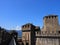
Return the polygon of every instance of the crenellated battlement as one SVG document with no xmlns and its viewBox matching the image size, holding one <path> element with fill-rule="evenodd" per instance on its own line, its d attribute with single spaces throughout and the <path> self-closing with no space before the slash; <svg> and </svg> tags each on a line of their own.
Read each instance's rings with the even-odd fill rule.
<svg viewBox="0 0 60 45">
<path fill-rule="evenodd" d="M 41 31 L 37 33 L 36 31 L 36 36 L 40 37 L 41 36 L 53 36 L 51 37 L 55 36 L 56 38 L 56 36 L 60 37 L 60 31 Z"/>
<path fill-rule="evenodd" d="M 26 24 L 22 26 L 22 30 L 31 30 L 35 28 L 35 26 L 33 24 L 29 23 Z"/>
<path fill-rule="evenodd" d="M 51 19 L 56 18 L 59 16 L 57 15 L 49 15 L 42 18 L 45 19 L 45 18 L 48 19 L 53 18 Z"/>
</svg>

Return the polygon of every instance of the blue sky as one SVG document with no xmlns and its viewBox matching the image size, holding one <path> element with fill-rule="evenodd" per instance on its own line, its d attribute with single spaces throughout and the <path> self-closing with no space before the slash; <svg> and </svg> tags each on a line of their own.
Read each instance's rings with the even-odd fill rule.
<svg viewBox="0 0 60 45">
<path fill-rule="evenodd" d="M 60 0 L 0 0 L 0 26 L 7 29 L 14 29 L 22 26 L 23 24 L 28 23 L 30 23 L 28 22 L 35 24 L 33 25 L 37 25 L 41 27 L 43 26 L 43 17 L 49 14 L 57 14 L 59 16 L 59 20 L 60 18 Z M 60 22 L 60 20 L 58 21 Z"/>
</svg>

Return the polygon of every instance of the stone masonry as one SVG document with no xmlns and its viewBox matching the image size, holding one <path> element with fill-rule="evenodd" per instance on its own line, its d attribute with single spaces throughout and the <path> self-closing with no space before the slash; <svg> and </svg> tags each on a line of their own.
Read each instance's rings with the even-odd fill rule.
<svg viewBox="0 0 60 45">
<path fill-rule="evenodd" d="M 36 26 L 30 23 L 28 23 L 22 26 L 22 44 L 25 45 L 60 45 L 60 26 L 58 20 L 58 16 L 56 15 L 47 15 L 49 16 L 45 16 L 43 19 L 44 21 L 44 25 L 42 29 L 41 30 L 39 26 Z"/>
</svg>

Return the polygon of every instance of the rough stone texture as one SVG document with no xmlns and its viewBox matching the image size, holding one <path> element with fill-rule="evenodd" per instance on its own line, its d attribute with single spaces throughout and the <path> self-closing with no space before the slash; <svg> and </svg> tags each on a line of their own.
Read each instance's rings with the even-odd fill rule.
<svg viewBox="0 0 60 45">
<path fill-rule="evenodd" d="M 47 38 L 37 38 L 36 45 L 60 45 L 59 43 L 59 39 L 49 38 L 51 39 Z"/>
<path fill-rule="evenodd" d="M 58 20 L 58 16 L 56 15 L 48 15 L 50 16 L 45 16 L 44 19 L 44 25 L 42 29 L 40 31 L 40 27 L 38 26 L 34 26 L 33 24 L 29 23 L 26 24 L 22 26 L 22 39 L 23 45 L 60 45 L 60 28 Z"/>
<path fill-rule="evenodd" d="M 59 41 L 60 43 L 60 28 L 58 20 L 58 16 L 56 15 L 48 15 L 50 16 L 45 16 L 44 19 L 44 25 L 40 32 L 37 34 L 36 32 L 36 38 L 37 36 L 36 41 L 36 45 L 60 45 Z"/>
<path fill-rule="evenodd" d="M 54 30 L 54 31 L 58 30 L 59 23 L 58 22 L 58 16 L 56 15 L 51 15 L 49 16 L 45 16 L 44 19 L 44 30 L 50 30 L 50 31 Z"/>
<path fill-rule="evenodd" d="M 29 45 L 35 45 L 35 40 L 36 42 L 35 37 L 35 31 L 39 31 L 40 30 L 39 26 L 35 26 L 32 24 L 28 23 L 22 26 L 22 40 L 24 44 L 24 45 L 28 44 Z"/>
</svg>

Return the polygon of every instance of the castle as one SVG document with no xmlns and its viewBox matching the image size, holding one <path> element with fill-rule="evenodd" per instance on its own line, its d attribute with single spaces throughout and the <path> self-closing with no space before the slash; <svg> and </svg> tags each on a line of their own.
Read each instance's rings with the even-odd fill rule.
<svg viewBox="0 0 60 45">
<path fill-rule="evenodd" d="M 56 15 L 47 15 L 49 16 L 45 16 L 43 19 L 44 21 L 44 25 L 42 29 L 41 30 L 39 26 L 36 26 L 30 23 L 28 23 L 24 25 L 22 25 L 22 45 L 60 45 L 60 28 L 58 20 L 58 16 Z"/>
<path fill-rule="evenodd" d="M 18 35 L 16 31 L 14 30 L 10 32 L 7 32 L 6 29 L 0 27 L 0 45 L 60 45 L 60 27 L 58 19 L 58 16 L 56 15 L 47 15 L 49 16 L 45 16 L 43 19 L 44 21 L 44 25 L 42 29 L 41 30 L 39 26 L 32 25 L 34 24 L 29 23 L 22 25 L 21 29 L 22 27 L 21 31 L 22 29 L 22 38 L 18 38 Z"/>
</svg>

